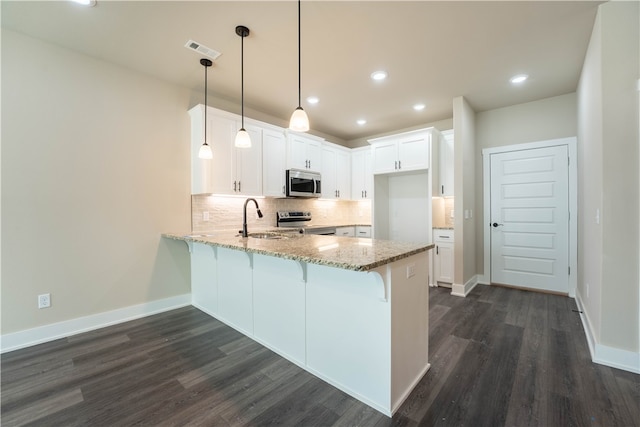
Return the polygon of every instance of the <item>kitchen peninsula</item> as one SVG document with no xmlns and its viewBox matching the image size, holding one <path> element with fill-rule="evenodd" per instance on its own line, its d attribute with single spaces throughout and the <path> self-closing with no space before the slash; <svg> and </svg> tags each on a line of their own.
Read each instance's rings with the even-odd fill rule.
<svg viewBox="0 0 640 427">
<path fill-rule="evenodd" d="M 165 234 L 163 237 L 186 241 L 191 255 L 192 304 L 202 310 L 262 344 L 315 375 L 388 416 L 395 412 L 428 369 L 428 251 L 434 245 L 332 236 L 300 235 L 293 233 L 256 233 L 256 237 L 243 238 L 231 230 L 205 234 Z"/>
</svg>

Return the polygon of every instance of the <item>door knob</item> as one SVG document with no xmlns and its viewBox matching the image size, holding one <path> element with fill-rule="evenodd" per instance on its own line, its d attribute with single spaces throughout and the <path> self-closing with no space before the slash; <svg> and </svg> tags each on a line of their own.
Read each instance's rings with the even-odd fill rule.
<svg viewBox="0 0 640 427">
<path fill-rule="evenodd" d="M 494 227 L 502 226 L 505 224 L 499 224 L 495 222 L 492 224 L 490 224 Z"/>
</svg>

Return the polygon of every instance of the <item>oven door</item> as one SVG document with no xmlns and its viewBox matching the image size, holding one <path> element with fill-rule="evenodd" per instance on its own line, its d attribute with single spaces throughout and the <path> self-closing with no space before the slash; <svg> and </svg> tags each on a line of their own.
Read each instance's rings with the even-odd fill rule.
<svg viewBox="0 0 640 427">
<path fill-rule="evenodd" d="M 301 170 L 290 169 L 286 171 L 286 196 L 291 197 L 320 197 L 321 189 L 321 185 L 320 174 L 318 173 Z"/>
</svg>

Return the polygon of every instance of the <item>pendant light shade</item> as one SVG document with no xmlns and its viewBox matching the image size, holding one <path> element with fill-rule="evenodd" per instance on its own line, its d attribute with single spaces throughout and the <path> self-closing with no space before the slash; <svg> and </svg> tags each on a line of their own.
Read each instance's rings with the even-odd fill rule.
<svg viewBox="0 0 640 427">
<path fill-rule="evenodd" d="M 309 130 L 309 122 L 308 117 L 305 111 L 301 107 L 297 107 L 294 111 L 291 117 L 290 122 L 289 128 L 294 131 L 305 132 Z"/>
<path fill-rule="evenodd" d="M 251 141 L 249 133 L 243 128 L 241 128 L 236 135 L 235 140 L 235 146 L 239 148 L 250 148 L 251 146 Z"/>
<path fill-rule="evenodd" d="M 207 142 L 207 101 L 208 89 L 207 82 L 208 68 L 212 65 L 212 61 L 203 57 L 200 61 L 200 64 L 204 66 L 205 72 L 205 89 L 204 128 L 204 141 L 199 150 L 198 157 L 202 159 L 213 159 L 213 154 L 211 148 Z"/>
<path fill-rule="evenodd" d="M 244 26 L 237 26 L 235 30 L 237 35 L 241 37 L 241 109 L 242 113 L 241 115 L 242 119 L 241 128 L 238 132 L 235 139 L 235 146 L 239 148 L 251 148 L 251 141 L 250 136 L 244 127 L 244 61 L 243 44 L 244 38 L 250 34 L 250 30 Z"/>
<path fill-rule="evenodd" d="M 298 106 L 294 111 L 291 117 L 289 127 L 292 131 L 305 132 L 309 130 L 309 120 L 307 114 L 301 106 L 301 22 L 300 18 L 301 2 L 298 0 Z"/>
</svg>

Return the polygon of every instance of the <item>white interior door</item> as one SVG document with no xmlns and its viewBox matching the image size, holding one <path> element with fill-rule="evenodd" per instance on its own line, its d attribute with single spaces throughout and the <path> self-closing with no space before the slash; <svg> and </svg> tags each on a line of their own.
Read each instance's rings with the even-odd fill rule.
<svg viewBox="0 0 640 427">
<path fill-rule="evenodd" d="M 568 153 L 566 145 L 490 154 L 490 174 L 491 184 L 490 200 L 491 282 L 529 288 L 565 293 L 569 292 L 569 190 Z"/>
</svg>

